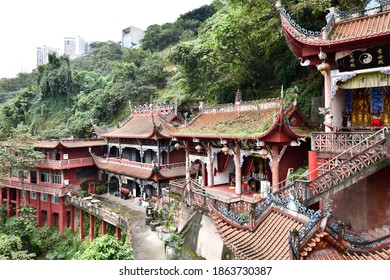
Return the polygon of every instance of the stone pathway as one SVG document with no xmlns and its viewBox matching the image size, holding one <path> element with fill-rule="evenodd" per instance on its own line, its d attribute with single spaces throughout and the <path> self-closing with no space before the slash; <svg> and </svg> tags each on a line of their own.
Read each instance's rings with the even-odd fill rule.
<svg viewBox="0 0 390 280">
<path fill-rule="evenodd" d="M 105 194 L 97 196 L 99 200 L 101 200 L 105 206 L 110 207 L 114 209 L 120 207 L 120 213 L 124 216 L 130 216 L 130 219 L 132 227 L 132 232 L 133 252 L 135 260 L 161 260 L 165 259 L 164 248 L 164 242 L 158 237 L 158 233 L 154 231 L 151 231 L 150 226 L 145 225 L 145 216 L 146 206 L 137 206 L 133 199 L 124 200 L 112 195 Z"/>
</svg>

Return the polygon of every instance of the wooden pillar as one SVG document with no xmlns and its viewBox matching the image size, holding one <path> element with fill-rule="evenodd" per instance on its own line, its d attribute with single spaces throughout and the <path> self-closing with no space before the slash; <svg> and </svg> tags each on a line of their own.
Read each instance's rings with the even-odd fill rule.
<svg viewBox="0 0 390 280">
<path fill-rule="evenodd" d="M 90 226 L 89 232 L 90 238 L 90 242 L 92 243 L 94 239 L 94 217 L 91 213 L 89 217 L 90 222 L 89 226 Z"/>
<path fill-rule="evenodd" d="M 53 222 L 53 216 L 52 207 L 52 203 L 51 199 L 52 195 L 48 194 L 47 197 L 48 208 L 47 213 L 47 223 L 48 227 L 52 227 L 54 223 Z"/>
<path fill-rule="evenodd" d="M 157 163 L 162 164 L 161 157 L 160 159 L 161 155 L 160 148 L 160 143 L 158 139 L 156 139 L 157 143 Z"/>
<path fill-rule="evenodd" d="M 20 190 L 18 189 L 16 189 L 16 198 L 15 213 L 18 218 L 20 215 Z"/>
<path fill-rule="evenodd" d="M 119 241 L 121 237 L 121 230 L 117 225 L 116 228 L 116 237 L 117 241 Z"/>
<path fill-rule="evenodd" d="M 207 159 L 208 157 L 207 167 L 207 173 L 208 177 L 207 180 L 208 186 L 214 186 L 214 176 L 213 169 L 212 155 L 212 151 L 210 143 L 208 144 Z"/>
<path fill-rule="evenodd" d="M 317 167 L 318 169 L 318 163 L 316 151 L 309 151 L 308 154 L 308 158 L 309 172 L 310 176 L 309 180 L 312 180 L 318 177 L 318 172 Z"/>
<path fill-rule="evenodd" d="M 42 221 L 41 208 L 41 204 L 40 193 L 36 193 L 37 204 L 36 213 L 36 218 L 37 226 L 42 226 Z"/>
<path fill-rule="evenodd" d="M 12 215 L 11 210 L 11 190 L 8 186 L 7 189 L 7 198 L 6 202 L 7 214 L 8 217 L 11 217 L 11 213 Z"/>
<path fill-rule="evenodd" d="M 240 147 L 239 143 L 236 143 L 235 163 L 235 178 L 236 182 L 235 183 L 235 193 L 237 194 L 241 194 L 242 192 L 242 175 L 240 163 L 241 154 Z"/>
<path fill-rule="evenodd" d="M 189 140 L 185 140 L 185 148 L 186 164 L 186 179 L 189 179 L 190 177 L 190 171 L 191 165 L 189 157 L 190 153 L 190 151 Z"/>
<path fill-rule="evenodd" d="M 26 198 L 26 204 L 30 206 L 31 205 L 30 202 L 31 204 L 30 199 L 30 191 L 26 191 L 25 200 Z"/>
<path fill-rule="evenodd" d="M 73 205 L 70 205 L 70 228 L 71 232 L 74 232 L 75 230 L 75 210 Z"/>
<path fill-rule="evenodd" d="M 331 101 L 331 87 L 332 89 L 331 82 L 330 69 L 331 69 L 330 65 L 327 63 L 323 62 L 317 66 L 317 69 L 321 72 L 324 77 L 324 86 L 325 108 L 329 108 L 330 112 L 329 114 L 325 115 L 325 122 L 324 120 L 325 128 L 325 132 L 330 132 L 332 131 L 331 124 L 331 114 L 332 110 Z"/>
<path fill-rule="evenodd" d="M 4 188 L 0 187 L 0 209 L 1 209 L 3 202 L 3 189 Z"/>
<path fill-rule="evenodd" d="M 277 145 L 273 145 L 272 148 L 272 185 L 277 185 L 279 182 L 279 148 Z"/>
<path fill-rule="evenodd" d="M 79 213 L 79 227 L 80 239 L 83 240 L 84 238 L 84 214 L 82 210 L 80 208 Z"/>
<path fill-rule="evenodd" d="M 102 220 L 102 235 L 106 235 L 106 230 L 107 232 L 106 227 L 106 221 Z"/>
<path fill-rule="evenodd" d="M 59 232 L 63 234 L 67 226 L 67 210 L 65 204 L 65 197 L 60 197 L 60 203 L 59 220 Z"/>
</svg>

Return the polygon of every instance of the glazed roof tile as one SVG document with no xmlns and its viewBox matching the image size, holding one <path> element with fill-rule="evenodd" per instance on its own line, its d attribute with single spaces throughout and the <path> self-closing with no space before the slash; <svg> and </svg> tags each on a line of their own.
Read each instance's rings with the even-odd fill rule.
<svg viewBox="0 0 390 280">
<path fill-rule="evenodd" d="M 53 149 L 59 146 L 62 146 L 68 148 L 92 147 L 95 146 L 104 146 L 107 144 L 105 139 L 74 139 L 76 140 L 68 139 L 61 139 L 59 140 L 45 140 L 37 141 L 34 145 L 34 147 L 39 148 Z"/>
<path fill-rule="evenodd" d="M 95 128 L 96 133 L 101 137 L 106 138 L 131 138 L 146 139 L 152 137 L 155 133 L 157 129 L 161 122 L 160 120 L 160 116 L 156 115 L 148 114 L 150 115 L 139 115 L 131 116 L 125 124 L 116 128 L 112 128 L 107 131 L 103 129 L 96 127 Z"/>
<path fill-rule="evenodd" d="M 343 253 L 335 247 L 328 247 L 325 249 L 318 249 L 316 245 L 321 243 L 319 242 L 327 243 L 341 247 L 334 238 L 330 236 L 327 232 L 322 232 L 324 233 L 316 234 L 316 237 L 311 239 L 301 250 L 300 254 L 303 259 L 312 260 L 386 260 L 390 259 L 390 245 L 378 249 L 374 249 L 370 251 L 356 251 L 352 248 L 348 249 L 343 249 Z"/>
<path fill-rule="evenodd" d="M 288 242 L 290 231 L 294 229 L 301 230 L 304 226 L 303 222 L 286 215 L 281 211 L 275 208 L 270 208 L 267 213 L 263 216 L 262 220 L 258 225 L 255 230 L 252 231 L 248 229 L 239 229 L 231 225 L 216 214 L 212 213 L 212 217 L 219 233 L 226 246 L 233 252 L 238 259 L 255 260 L 285 260 L 290 258 L 290 246 Z"/>
<path fill-rule="evenodd" d="M 263 136 L 276 125 L 279 108 L 272 108 L 272 109 L 248 111 L 232 112 L 218 112 L 202 113 L 190 124 L 186 127 L 169 131 L 173 136 L 196 137 L 203 138 L 201 137 L 220 138 L 254 138 Z"/>
<path fill-rule="evenodd" d="M 329 36 L 328 40 L 331 42 L 338 42 L 350 40 L 354 40 L 362 38 L 370 38 L 368 37 L 390 34 L 390 11 L 381 13 L 370 16 L 363 17 L 338 23 L 335 24 Z"/>
<path fill-rule="evenodd" d="M 328 35 L 324 36 L 324 31 L 318 34 L 304 32 L 290 17 L 284 9 L 280 9 L 281 15 L 282 26 L 286 33 L 300 42 L 308 45 L 329 47 L 332 45 L 362 40 L 369 40 L 375 37 L 390 36 L 390 10 L 375 14 L 358 17 L 352 19 L 335 22 L 331 26 Z"/>
</svg>

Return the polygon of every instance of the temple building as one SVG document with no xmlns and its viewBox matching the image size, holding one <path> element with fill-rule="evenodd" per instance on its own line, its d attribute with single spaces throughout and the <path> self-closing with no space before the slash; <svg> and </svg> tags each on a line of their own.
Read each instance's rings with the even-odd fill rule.
<svg viewBox="0 0 390 280">
<path fill-rule="evenodd" d="M 175 105 L 151 105 L 153 104 L 131 108 L 132 112 L 127 119 L 115 127 L 103 129 L 95 125 L 94 128 L 97 135 L 107 140 L 107 152 L 103 157 L 92 153 L 92 156 L 99 169 L 105 172 L 107 179 L 108 191 L 124 198 L 135 197 L 141 197 L 145 200 L 156 199 L 162 195 L 162 190 L 168 187 L 169 180 L 185 177 L 185 158 L 183 149 L 176 149 L 170 136 L 161 124 L 167 122 L 173 125 L 177 125 L 182 122 L 182 118 L 176 114 L 177 109 Z"/>
<path fill-rule="evenodd" d="M 248 193 L 259 194 L 261 190 L 266 194 L 270 191 L 270 185 L 276 185 L 287 177 L 288 173 L 304 165 L 311 141 L 306 141 L 311 132 L 301 114 L 293 104 L 285 108 L 282 101 L 278 99 L 264 100 L 249 102 L 242 102 L 241 92 L 237 91 L 235 104 L 222 105 L 211 107 L 205 107 L 201 104 L 199 113 L 182 126 L 176 128 L 163 124 L 166 129 L 172 136 L 179 146 L 184 148 L 186 152 L 186 178 L 195 180 L 200 186 L 209 188 L 218 187 L 225 190 L 231 189 L 238 195 Z"/>
<path fill-rule="evenodd" d="M 354 130 L 379 126 L 386 126 L 390 124 L 390 47 L 389 43 L 390 39 L 390 6 L 389 1 L 381 1 L 381 5 L 360 11 L 355 10 L 348 12 L 340 11 L 331 7 L 326 18 L 327 23 L 320 32 L 307 31 L 299 26 L 279 3 L 279 8 L 283 31 L 288 45 L 294 56 L 300 59 L 303 66 L 315 67 L 324 75 L 325 119 L 326 131 L 334 131 L 342 129 Z"/>
<path fill-rule="evenodd" d="M 326 26 L 319 32 L 308 31 L 298 25 L 279 1 L 276 6 L 280 13 L 281 24 L 288 46 L 303 66 L 309 66 L 323 74 L 325 107 L 319 108 L 324 115 L 325 133 L 308 129 L 296 108 L 283 105 L 282 100 L 268 100 L 255 103 L 241 103 L 241 98 L 236 98 L 236 104 L 205 108 L 184 127 L 169 130 L 186 151 L 187 163 L 187 184 L 182 190 L 176 184 L 171 186 L 171 190 L 182 195 L 186 201 L 204 209 L 208 212 L 225 246 L 236 259 L 255 260 L 263 259 L 340 260 L 375 260 L 390 259 L 390 232 L 389 159 L 390 135 L 388 129 L 388 92 L 390 25 L 390 1 L 381 1 L 380 5 L 361 11 L 342 12 L 331 7 Z M 294 178 L 286 177 L 289 168 L 296 168 L 308 160 L 308 171 Z M 260 187 L 250 188 L 253 179 L 260 179 Z M 311 136 L 311 146 L 306 146 L 303 140 Z M 262 189 L 263 181 L 268 181 L 271 187 Z M 196 169 L 197 178 L 191 175 L 188 171 Z M 227 192 L 232 186 L 235 192 Z"/>
<path fill-rule="evenodd" d="M 390 136 L 388 130 L 389 121 L 390 27 L 390 1 L 380 1 L 368 9 L 348 11 L 341 11 L 330 7 L 326 20 L 326 24 L 320 32 L 309 31 L 302 28 L 294 21 L 279 1 L 277 5 L 286 41 L 294 56 L 301 60 L 301 66 L 312 66 L 324 75 L 324 90 L 325 108 L 320 108 L 325 117 L 325 132 L 316 132 L 312 134 L 312 146 L 309 155 L 309 173 L 296 180 L 291 186 L 294 190 L 294 197 L 302 201 L 304 206 L 310 208 L 317 204 L 323 215 L 321 225 L 312 237 L 305 240 L 299 235 L 290 238 L 294 259 L 389 259 L 390 248 L 389 185 L 389 146 Z"/>
<path fill-rule="evenodd" d="M 98 180 L 98 170 L 89 152 L 90 148 L 96 155 L 103 155 L 106 144 L 105 140 L 99 139 L 89 139 L 87 140 L 64 140 L 42 141 L 37 142 L 34 146 L 37 151 L 41 151 L 45 156 L 45 158 L 36 163 L 36 167 L 31 169 L 26 179 L 22 182 L 17 174 L 10 170 L 9 177 L 1 177 L 0 200 L 0 205 L 5 203 L 8 217 L 20 214 L 19 207 L 25 203 L 36 210 L 36 219 L 38 227 L 46 223 L 49 227 L 58 226 L 61 233 L 70 225 L 72 219 L 71 211 L 65 202 L 68 193 L 82 191 L 93 193 Z M 23 200 L 24 196 L 26 201 Z"/>
</svg>

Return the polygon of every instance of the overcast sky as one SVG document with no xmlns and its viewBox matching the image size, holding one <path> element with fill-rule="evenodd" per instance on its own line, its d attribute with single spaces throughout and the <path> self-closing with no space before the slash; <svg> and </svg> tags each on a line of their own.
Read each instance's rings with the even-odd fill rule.
<svg viewBox="0 0 390 280">
<path fill-rule="evenodd" d="M 0 34 L 1 38 L 0 53 L 0 77 L 14 77 L 20 72 L 29 72 L 36 67 L 36 48 L 44 45 L 63 50 L 63 38 L 68 36 L 72 37 L 79 35 L 87 42 L 100 41 L 121 41 L 121 30 L 132 25 L 145 30 L 149 25 L 170 22 L 174 22 L 180 15 L 206 4 L 211 4 L 212 0 L 101 0 L 20 0 L 1 0 L 0 5 Z"/>
</svg>

